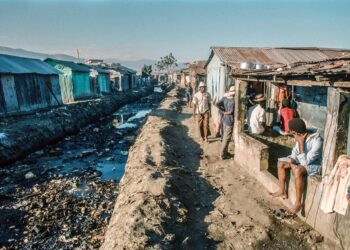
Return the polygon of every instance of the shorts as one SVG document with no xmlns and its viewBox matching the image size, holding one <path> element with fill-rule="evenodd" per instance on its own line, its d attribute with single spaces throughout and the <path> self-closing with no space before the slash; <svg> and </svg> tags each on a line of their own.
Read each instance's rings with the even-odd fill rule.
<svg viewBox="0 0 350 250">
<path fill-rule="evenodd" d="M 310 164 L 306 166 L 304 166 L 307 172 L 308 176 L 319 175 L 321 175 L 321 165 L 319 164 Z M 291 163 L 291 159 L 293 158 L 287 157 L 282 157 L 284 158 L 279 158 L 278 161 L 283 162 Z M 296 159 L 296 164 L 299 166 L 300 163 Z"/>
</svg>

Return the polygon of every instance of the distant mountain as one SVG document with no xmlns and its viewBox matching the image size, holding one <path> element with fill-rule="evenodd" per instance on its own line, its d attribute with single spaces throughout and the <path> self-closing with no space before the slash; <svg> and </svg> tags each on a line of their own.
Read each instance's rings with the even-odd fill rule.
<svg viewBox="0 0 350 250">
<path fill-rule="evenodd" d="M 30 58 L 34 58 L 42 60 L 48 58 L 48 57 L 60 60 L 72 61 L 77 62 L 81 62 L 84 60 L 82 59 L 79 60 L 79 59 L 75 57 L 63 54 L 48 54 L 36 52 L 34 52 L 18 48 L 19 49 L 8 48 L 10 47 L 4 47 L 0 46 L 0 54 L 6 54 L 16 56 L 26 57 Z"/>
<path fill-rule="evenodd" d="M 49 54 L 37 52 L 34 52 L 18 48 L 19 49 L 15 49 L 7 47 L 0 46 L 0 54 L 6 54 L 11 55 L 38 59 L 43 60 L 47 58 L 52 58 L 60 60 L 70 61 L 77 62 L 84 62 L 84 58 L 79 59 L 73 56 L 71 56 L 63 54 Z M 121 60 L 114 58 L 108 58 L 106 59 L 102 59 L 107 63 L 119 63 L 124 66 L 131 68 L 135 70 L 140 71 L 143 65 L 153 65 L 153 71 L 157 70 L 156 69 L 154 65 L 158 61 L 153 59 L 130 60 Z M 177 69 L 182 69 L 188 67 L 183 63 L 179 63 Z"/>
<path fill-rule="evenodd" d="M 105 62 L 110 63 L 120 63 L 120 64 L 138 71 L 140 71 L 143 66 L 146 65 L 152 65 L 153 69 L 153 71 L 156 71 L 155 63 L 156 65 L 157 61 L 158 60 L 150 59 L 132 60 L 122 60 L 111 58 L 107 58 L 109 59 L 104 59 Z M 188 66 L 188 65 L 184 63 L 178 63 L 178 67 L 176 67 L 176 70 L 178 70 L 189 67 Z"/>
<path fill-rule="evenodd" d="M 136 70 L 141 70 L 142 66 L 147 65 L 154 65 L 157 61 L 158 60 L 149 59 L 131 60 L 121 60 L 114 58 L 108 58 L 103 60 L 107 63 L 120 63 L 120 64 L 133 69 Z"/>
</svg>

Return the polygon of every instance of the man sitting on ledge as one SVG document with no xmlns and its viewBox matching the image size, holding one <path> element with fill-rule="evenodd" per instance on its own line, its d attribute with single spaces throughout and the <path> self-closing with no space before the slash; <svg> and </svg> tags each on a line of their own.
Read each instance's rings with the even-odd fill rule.
<svg viewBox="0 0 350 250">
<path fill-rule="evenodd" d="M 286 179 L 286 170 L 291 168 L 295 179 L 296 200 L 293 208 L 289 210 L 289 213 L 294 215 L 301 210 L 301 203 L 303 188 L 303 176 L 307 174 L 308 176 L 319 174 L 321 173 L 322 147 L 322 139 L 318 132 L 312 133 L 307 131 L 305 122 L 301 119 L 295 118 L 289 121 L 289 128 L 296 141 L 295 145 L 290 156 L 278 159 L 278 169 L 279 191 L 270 194 L 274 197 L 278 197 L 287 198 L 286 187 L 285 189 Z"/>
</svg>

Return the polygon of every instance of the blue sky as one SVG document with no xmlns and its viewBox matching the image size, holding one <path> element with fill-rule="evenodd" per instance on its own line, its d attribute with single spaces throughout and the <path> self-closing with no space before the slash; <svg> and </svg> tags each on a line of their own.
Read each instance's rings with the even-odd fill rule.
<svg viewBox="0 0 350 250">
<path fill-rule="evenodd" d="M 208 58 L 210 46 L 218 45 L 223 46 L 312 46 L 346 48 L 350 48 L 350 0 L 233 0 L 229 1 L 219 0 L 184 0 L 178 1 L 170 0 L 53 0 L 0 0 L 0 45 L 15 48 L 19 48 L 48 53 L 64 53 L 76 56 L 76 49 L 79 48 L 82 57 L 93 58 L 144 59 L 144 58 L 157 59 L 171 51 L 181 61 L 189 61 Z"/>
</svg>

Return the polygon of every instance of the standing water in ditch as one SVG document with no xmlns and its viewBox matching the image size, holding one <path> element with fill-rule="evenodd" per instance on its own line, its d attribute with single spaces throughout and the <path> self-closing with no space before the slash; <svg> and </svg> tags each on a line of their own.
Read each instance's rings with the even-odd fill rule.
<svg viewBox="0 0 350 250">
<path fill-rule="evenodd" d="M 76 135 L 68 137 L 54 145 L 48 146 L 5 168 L 0 169 L 0 249 L 71 249 L 75 247 L 79 249 L 94 249 L 99 247 L 103 241 L 104 233 L 113 209 L 118 192 L 118 184 L 124 173 L 129 150 L 147 116 L 159 103 L 165 95 L 156 91 L 155 93 L 136 102 L 125 106 L 118 110 L 114 114 L 84 128 Z"/>
</svg>

